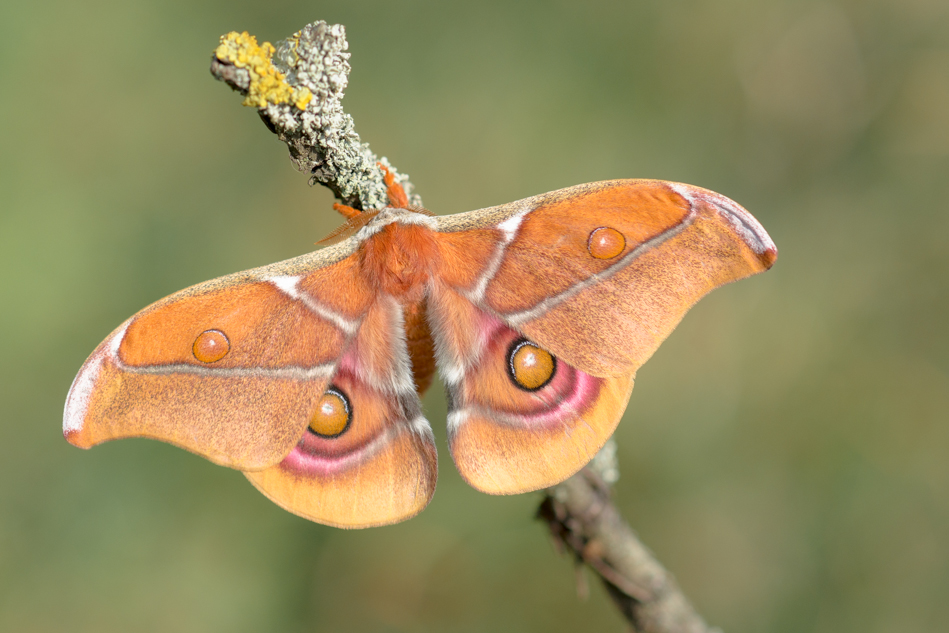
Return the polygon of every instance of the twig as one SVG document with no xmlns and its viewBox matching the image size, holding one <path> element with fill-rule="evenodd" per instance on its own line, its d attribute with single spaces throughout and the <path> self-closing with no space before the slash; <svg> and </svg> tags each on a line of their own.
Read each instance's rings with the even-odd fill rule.
<svg viewBox="0 0 949 633">
<path fill-rule="evenodd" d="M 310 174 L 310 185 L 318 183 L 330 188 L 343 204 L 359 209 L 382 208 L 387 204 L 386 187 L 378 162 L 384 163 L 406 190 L 413 205 L 422 205 L 406 175 L 399 174 L 384 157 L 379 160 L 356 135 L 352 118 L 342 110 L 341 102 L 350 70 L 344 26 L 317 21 L 274 47 L 268 43 L 258 44 L 255 38 L 246 33 L 226 35 L 212 57 L 211 73 L 245 96 L 244 104 L 254 106 L 269 129 L 288 145 L 291 158 L 299 170 Z M 612 598 L 636 630 L 651 633 L 712 633 L 681 593 L 674 580 L 641 543 L 610 500 L 609 485 L 616 481 L 615 445 L 611 440 L 585 470 L 547 491 L 537 514 L 548 523 L 556 543 L 573 553 L 579 563 L 584 562 L 600 576 Z"/>
<path fill-rule="evenodd" d="M 254 106 L 269 129 L 288 145 L 291 159 L 299 170 L 310 174 L 310 185 L 318 183 L 328 187 L 343 204 L 359 209 L 382 208 L 387 204 L 386 186 L 377 163 L 383 162 L 409 195 L 410 204 L 421 206 L 421 199 L 412 193 L 412 184 L 384 158 L 378 159 L 355 133 L 352 117 L 344 112 L 341 103 L 350 71 L 348 46 L 343 25 L 330 25 L 318 20 L 274 47 L 266 42 L 258 46 L 255 38 L 245 33 L 231 33 L 221 38 L 221 43 L 212 56 L 211 73 L 245 96 L 244 104 Z"/>
<path fill-rule="evenodd" d="M 719 630 L 709 628 L 695 611 L 672 577 L 641 542 L 610 499 L 610 486 L 618 477 L 614 441 L 610 440 L 590 464 L 576 475 L 547 490 L 538 511 L 538 517 L 547 523 L 558 547 L 573 554 L 578 565 L 584 562 L 600 577 L 617 606 L 636 631 L 652 633 L 711 633 Z"/>
</svg>

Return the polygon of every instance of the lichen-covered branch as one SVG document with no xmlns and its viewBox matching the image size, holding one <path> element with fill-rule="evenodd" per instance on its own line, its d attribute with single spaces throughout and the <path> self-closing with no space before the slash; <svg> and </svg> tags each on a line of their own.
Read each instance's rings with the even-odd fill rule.
<svg viewBox="0 0 949 633">
<path fill-rule="evenodd" d="M 291 158 L 299 170 L 310 174 L 310 184 L 321 184 L 329 188 L 343 204 L 359 209 L 383 208 L 387 203 L 386 187 L 378 162 L 385 164 L 408 193 L 411 204 L 421 206 L 421 199 L 413 193 L 411 183 L 384 158 L 377 158 L 355 133 L 352 117 L 344 112 L 341 103 L 351 70 L 344 26 L 317 21 L 273 47 L 268 41 L 259 45 L 253 35 L 233 32 L 223 36 L 212 57 L 211 73 L 245 96 L 244 105 L 256 107 L 267 127 L 288 145 Z"/>
<path fill-rule="evenodd" d="M 411 204 L 421 206 L 421 199 L 412 193 L 412 185 L 384 157 L 379 160 L 357 136 L 352 118 L 343 111 L 341 103 L 350 70 L 344 26 L 312 23 L 275 47 L 266 42 L 260 45 L 247 32 L 224 35 L 212 58 L 211 73 L 245 96 L 244 104 L 256 108 L 268 128 L 287 144 L 293 161 L 299 170 L 310 174 L 310 184 L 318 183 L 330 188 L 343 204 L 359 209 L 383 208 L 387 203 L 386 186 L 377 163 L 382 162 L 405 188 Z M 712 633 L 682 594 L 672 577 L 642 544 L 610 500 L 609 486 L 618 478 L 614 444 L 611 440 L 585 470 L 547 491 L 538 513 L 548 524 L 556 542 L 599 575 L 622 613 L 638 631 L 653 633 Z"/>
<path fill-rule="evenodd" d="M 636 631 L 648 633 L 711 633 L 718 629 L 710 629 L 690 604 L 671 575 L 642 543 L 610 499 L 610 487 L 618 478 L 615 442 L 611 439 L 590 464 L 576 475 L 547 490 L 537 515 L 547 523 L 559 548 L 573 555 L 578 564 L 586 564 L 600 577 L 617 606 Z"/>
</svg>

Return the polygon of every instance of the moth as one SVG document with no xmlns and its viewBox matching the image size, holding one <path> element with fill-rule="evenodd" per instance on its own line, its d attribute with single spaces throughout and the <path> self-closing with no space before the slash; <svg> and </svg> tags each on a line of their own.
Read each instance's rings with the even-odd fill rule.
<svg viewBox="0 0 949 633">
<path fill-rule="evenodd" d="M 768 234 L 746 210 L 726 197 L 694 186 L 655 180 L 617 180 L 586 184 L 468 213 L 438 217 L 410 205 L 403 190 L 386 171 L 390 206 L 361 212 L 336 205 L 350 220 L 331 237 L 339 242 L 306 255 L 199 284 L 162 299 L 126 320 L 95 349 L 75 378 L 66 400 L 63 429 L 66 440 L 83 449 L 116 438 L 143 437 L 165 441 L 242 472 L 266 496 L 288 511 L 317 522 L 347 528 L 383 525 L 411 518 L 426 506 L 435 490 L 437 462 L 432 432 L 419 401 L 437 367 L 448 393 L 448 435 L 451 455 L 463 478 L 476 489 L 493 494 L 516 494 L 548 487 L 573 475 L 597 453 L 614 431 L 627 405 L 636 373 L 697 300 L 713 288 L 770 268 L 778 254 Z"/>
</svg>

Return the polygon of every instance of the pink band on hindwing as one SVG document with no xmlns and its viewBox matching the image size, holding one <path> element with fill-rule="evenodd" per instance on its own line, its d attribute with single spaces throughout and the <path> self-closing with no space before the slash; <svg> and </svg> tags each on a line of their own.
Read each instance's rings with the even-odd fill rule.
<svg viewBox="0 0 949 633">
<path fill-rule="evenodd" d="M 564 419 L 579 416 L 597 400 L 603 380 L 581 371 L 557 359 L 553 376 L 547 384 L 533 392 L 518 386 L 511 377 L 507 368 L 509 350 L 515 342 L 524 337 L 491 315 L 480 312 L 479 327 L 484 347 L 478 359 L 468 370 L 460 385 L 453 389 L 452 398 L 455 410 L 487 413 L 498 422 L 513 426 L 533 429 L 556 428 Z"/>
</svg>

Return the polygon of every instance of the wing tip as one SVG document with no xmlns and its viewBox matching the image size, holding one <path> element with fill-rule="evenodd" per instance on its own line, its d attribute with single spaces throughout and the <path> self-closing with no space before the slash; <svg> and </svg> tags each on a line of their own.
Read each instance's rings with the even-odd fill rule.
<svg viewBox="0 0 949 633">
<path fill-rule="evenodd" d="M 774 264 L 778 257 L 778 250 L 772 243 L 771 247 L 758 254 L 763 267 L 766 270 L 770 269 Z"/>
<path fill-rule="evenodd" d="M 88 441 L 88 439 L 84 433 L 80 430 L 64 428 L 63 435 L 67 442 L 76 447 L 86 450 L 95 445 L 94 443 Z"/>
<path fill-rule="evenodd" d="M 728 197 L 709 190 L 681 183 L 669 183 L 672 189 L 687 200 L 692 207 L 701 202 L 715 209 L 722 217 L 726 219 L 741 239 L 756 255 L 764 270 L 770 269 L 777 260 L 778 252 L 774 243 L 767 232 L 754 216 L 743 207 Z"/>
</svg>

